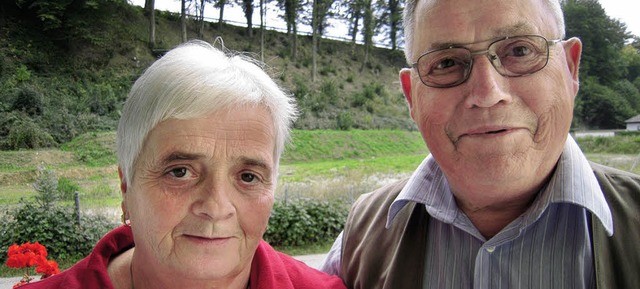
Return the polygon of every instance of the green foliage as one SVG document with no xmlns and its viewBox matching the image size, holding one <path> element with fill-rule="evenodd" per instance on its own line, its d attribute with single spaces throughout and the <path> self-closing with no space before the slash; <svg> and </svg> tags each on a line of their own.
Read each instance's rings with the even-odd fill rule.
<svg viewBox="0 0 640 289">
<path fill-rule="evenodd" d="M 640 112 L 640 90 L 636 87 L 628 80 L 625 79 L 620 81 L 615 82 L 612 88 L 615 92 L 626 100 L 630 106 L 631 110 L 633 110 L 634 115 Z"/>
<path fill-rule="evenodd" d="M 339 96 L 338 95 L 339 93 L 336 85 L 334 81 L 330 80 L 326 80 L 324 81 L 323 81 L 320 87 L 321 97 L 322 95 L 322 101 L 320 101 L 326 104 L 335 104 L 337 101 Z"/>
<path fill-rule="evenodd" d="M 280 201 L 275 202 L 269 221 L 269 226 L 263 238 L 273 246 L 299 246 L 322 242 L 326 242 L 335 238 L 343 228 L 348 212 L 349 207 L 346 203 L 337 201 L 331 201 L 307 199 L 286 202 Z"/>
<path fill-rule="evenodd" d="M 423 155 L 426 151 L 425 145 L 419 133 L 399 130 L 351 130 L 347 132 L 331 130 L 294 130 L 292 133 L 292 145 L 288 146 L 283 155 L 283 162 L 305 162 L 317 160 L 333 160 L 353 158 L 369 158 L 381 156 L 386 156 L 416 154 Z"/>
<path fill-rule="evenodd" d="M 21 111 L 26 113 L 32 117 L 39 115 L 41 115 L 44 109 L 44 99 L 43 95 L 32 86 L 27 85 L 20 88 L 17 93 L 13 101 L 11 109 L 15 111 Z"/>
<path fill-rule="evenodd" d="M 55 143 L 51 135 L 43 129 L 30 117 L 23 113 L 15 113 L 10 113 L 4 114 L 0 118 L 0 123 L 6 125 L 5 129 L 0 129 L 0 147 L 3 149 L 16 150 L 22 148 L 27 148 L 31 149 L 47 147 L 54 145 Z"/>
<path fill-rule="evenodd" d="M 72 208 L 55 205 L 49 208 L 45 208 L 24 200 L 16 208 L 9 212 L 10 219 L 5 221 L 0 231 L 0 248 L 4 253 L 9 246 L 15 243 L 20 244 L 28 241 L 33 242 L 39 242 L 45 246 L 53 259 L 59 259 L 80 258 L 89 254 L 92 248 L 105 233 L 117 226 L 113 223 L 108 221 L 104 216 L 85 216 L 81 218 L 82 228 L 76 224 L 76 216 Z M 0 260 L 4 261 L 6 255 L 2 254 Z"/>
<path fill-rule="evenodd" d="M 592 78 L 588 78 L 582 81 L 580 90 L 576 100 L 576 104 L 575 117 L 579 119 L 582 123 L 592 128 L 607 129 L 615 129 L 625 127 L 625 120 L 634 115 L 634 111 L 626 99 L 608 87 L 598 83 Z"/>
<path fill-rule="evenodd" d="M 40 165 L 38 168 L 36 181 L 33 183 L 33 187 L 37 194 L 35 198 L 36 204 L 40 207 L 46 209 L 52 208 L 55 203 L 59 198 L 58 184 L 58 180 L 56 175 L 54 171 L 48 169 L 44 166 Z"/>
<path fill-rule="evenodd" d="M 337 120 L 337 125 L 338 129 L 343 130 L 349 130 L 351 129 L 353 125 L 353 121 L 350 113 L 348 112 L 343 112 L 338 115 Z"/>
<path fill-rule="evenodd" d="M 63 145 L 62 149 L 66 151 L 71 151 L 77 160 L 90 166 L 97 166 L 112 165 L 117 163 L 115 144 L 115 132 L 107 132 L 103 133 L 91 132 L 82 135 Z"/>
<path fill-rule="evenodd" d="M 80 190 L 80 186 L 75 182 L 65 177 L 60 177 L 58 180 L 57 186 L 57 190 L 59 194 L 61 200 L 74 200 L 75 194 L 75 192 L 79 192 Z"/>
<path fill-rule="evenodd" d="M 640 134 L 634 133 L 625 134 L 624 132 L 613 137 L 589 137 L 579 138 L 576 140 L 583 152 L 588 153 L 624 154 L 636 155 L 640 150 Z"/>
<path fill-rule="evenodd" d="M 40 166 L 38 176 L 33 186 L 37 193 L 35 202 L 30 202 L 24 199 L 4 217 L 8 219 L 3 221 L 3 225 L 0 229 L 0 250 L 6 252 L 7 248 L 14 243 L 39 242 L 45 246 L 53 259 L 61 259 L 80 258 L 89 254 L 96 242 L 107 232 L 117 226 L 102 216 L 85 216 L 81 218 L 82 227 L 77 224 L 77 216 L 72 208 L 60 206 L 56 202 L 59 198 L 59 182 L 54 172 Z M 4 262 L 6 255 L 1 254 L 0 259 Z"/>
<path fill-rule="evenodd" d="M 626 39 L 630 38 L 631 35 L 626 31 L 624 24 L 617 20 L 607 16 L 604 10 L 598 2 L 594 0 L 572 0 L 563 2 L 563 7 L 566 23 L 566 30 L 567 38 L 576 36 L 581 39 L 583 46 L 583 50 L 580 68 L 580 75 L 584 77 L 589 76 L 597 78 L 602 84 L 608 85 L 620 79 L 624 78 L 623 62 L 620 51 L 624 45 Z"/>
</svg>

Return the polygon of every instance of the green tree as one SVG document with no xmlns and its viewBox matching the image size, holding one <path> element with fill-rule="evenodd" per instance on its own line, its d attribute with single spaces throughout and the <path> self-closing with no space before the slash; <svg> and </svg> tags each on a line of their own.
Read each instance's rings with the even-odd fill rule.
<svg viewBox="0 0 640 289">
<path fill-rule="evenodd" d="M 640 113 L 640 92 L 638 88 L 633 85 L 629 80 L 625 79 L 615 82 L 612 87 L 614 91 L 628 102 L 632 111 L 633 111 L 634 115 Z"/>
<path fill-rule="evenodd" d="M 636 78 L 640 77 L 640 48 L 636 48 L 631 44 L 623 47 L 621 51 L 621 55 L 623 62 L 623 64 L 626 70 L 626 79 L 633 82 Z"/>
<path fill-rule="evenodd" d="M 289 36 L 291 45 L 291 59 L 296 62 L 297 56 L 298 46 L 297 27 L 297 23 L 302 7 L 301 0 L 278 0 L 278 4 L 284 11 L 284 19 L 287 26 L 287 35 Z"/>
<path fill-rule="evenodd" d="M 626 120 L 635 114 L 628 101 L 615 91 L 608 87 L 598 83 L 595 78 L 591 77 L 581 82 L 581 87 L 576 102 L 575 116 L 579 121 L 579 123 L 589 128 L 604 129 L 617 129 L 624 128 Z"/>
<path fill-rule="evenodd" d="M 388 40 L 392 50 L 397 50 L 398 38 L 402 31 L 402 13 L 404 2 L 403 0 L 386 0 L 381 6 L 383 10 L 382 13 L 382 19 L 388 28 Z"/>
<path fill-rule="evenodd" d="M 244 13 L 247 23 L 247 34 L 251 39 L 253 36 L 253 22 L 252 22 L 254 6 L 253 0 L 237 0 L 239 1 Z"/>
<path fill-rule="evenodd" d="M 583 45 L 583 51 L 580 69 L 581 76 L 591 76 L 596 77 L 601 84 L 609 85 L 620 79 L 625 78 L 625 72 L 622 59 L 620 52 L 627 39 L 631 38 L 631 34 L 626 31 L 626 25 L 619 21 L 611 18 L 607 16 L 604 10 L 596 0 L 568 0 L 563 2 L 563 8 L 566 24 L 566 37 L 580 37 Z"/>
</svg>

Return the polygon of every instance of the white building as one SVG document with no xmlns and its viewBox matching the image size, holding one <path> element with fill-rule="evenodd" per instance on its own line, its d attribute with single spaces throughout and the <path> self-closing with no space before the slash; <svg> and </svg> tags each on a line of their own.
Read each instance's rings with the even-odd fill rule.
<svg viewBox="0 0 640 289">
<path fill-rule="evenodd" d="M 637 115 L 625 121 L 626 123 L 626 130 L 629 131 L 640 131 L 640 115 Z"/>
</svg>

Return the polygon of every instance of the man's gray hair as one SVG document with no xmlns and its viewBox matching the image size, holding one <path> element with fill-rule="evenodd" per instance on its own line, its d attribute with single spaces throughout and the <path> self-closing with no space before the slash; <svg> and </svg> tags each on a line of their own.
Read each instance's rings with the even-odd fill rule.
<svg viewBox="0 0 640 289">
<path fill-rule="evenodd" d="M 403 15 L 404 39 L 405 46 L 404 47 L 405 56 L 408 64 L 412 64 L 415 60 L 413 53 L 411 50 L 413 43 L 413 37 L 415 22 L 415 12 L 417 4 L 419 0 L 406 0 Z M 556 19 L 557 23 L 557 28 L 561 38 L 564 38 L 565 34 L 565 29 L 564 16 L 561 7 L 561 0 L 541 0 L 548 4 L 548 7 Z M 424 1 L 434 1 L 432 0 L 421 0 Z"/>
<path fill-rule="evenodd" d="M 130 185 L 133 180 L 135 164 L 146 139 L 151 130 L 162 121 L 169 119 L 191 119 L 201 117 L 213 112 L 241 105 L 259 105 L 264 107 L 270 112 L 275 129 L 274 166 L 278 166 L 280 157 L 289 138 L 291 126 L 297 115 L 297 110 L 294 99 L 280 88 L 258 65 L 263 65 L 252 58 L 239 54 L 233 55 L 229 52 L 224 52 L 205 42 L 199 41 L 191 41 L 167 52 L 162 58 L 153 63 L 133 85 L 123 108 L 117 131 L 117 154 L 125 182 Z"/>
</svg>

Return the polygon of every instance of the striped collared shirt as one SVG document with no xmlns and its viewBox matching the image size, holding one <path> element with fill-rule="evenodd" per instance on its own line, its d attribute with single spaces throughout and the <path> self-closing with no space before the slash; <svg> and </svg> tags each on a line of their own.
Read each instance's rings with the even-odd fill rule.
<svg viewBox="0 0 640 289">
<path fill-rule="evenodd" d="M 591 220 L 602 222 L 608 233 L 613 235 L 613 222 L 610 210 L 591 168 L 575 141 L 569 136 L 556 169 L 549 182 L 541 191 L 529 209 L 488 241 L 484 238 L 457 205 L 443 173 L 430 154 L 418 168 L 390 207 L 386 227 L 394 226 L 393 221 L 398 212 L 410 201 L 424 204 L 430 217 L 424 277 L 424 288 L 594 288 L 593 258 L 590 237 Z"/>
</svg>

